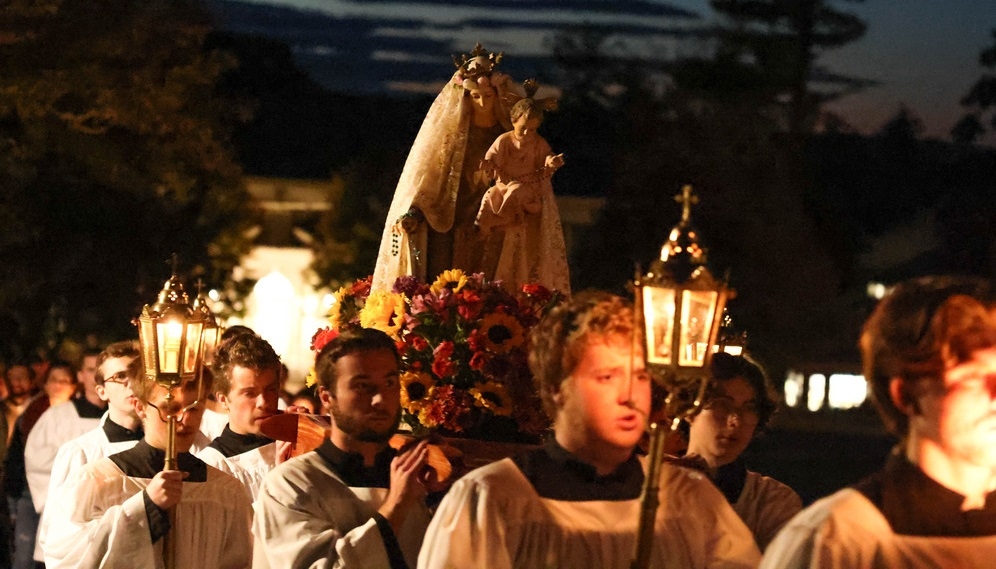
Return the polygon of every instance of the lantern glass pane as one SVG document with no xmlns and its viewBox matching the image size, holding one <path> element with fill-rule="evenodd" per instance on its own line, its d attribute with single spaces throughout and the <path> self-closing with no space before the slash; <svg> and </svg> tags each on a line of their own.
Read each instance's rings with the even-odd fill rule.
<svg viewBox="0 0 996 569">
<path fill-rule="evenodd" d="M 157 375 L 157 364 L 158 364 L 156 340 L 156 328 L 154 322 L 149 318 L 144 317 L 139 319 L 140 323 L 139 331 L 142 354 L 142 361 L 146 376 L 153 376 Z"/>
<path fill-rule="evenodd" d="M 167 318 L 156 323 L 158 333 L 157 337 L 158 341 L 158 350 L 160 366 L 159 372 L 163 374 L 175 374 L 179 373 L 180 353 L 184 330 L 183 322 L 173 318 Z"/>
<path fill-rule="evenodd" d="M 221 328 L 217 326 L 205 328 L 202 333 L 202 357 L 204 365 L 208 367 L 212 366 L 218 340 L 221 332 Z"/>
<path fill-rule="evenodd" d="M 643 306 L 646 337 L 647 362 L 663 365 L 672 365 L 672 344 L 675 309 L 675 290 L 673 289 L 643 286 Z"/>
<path fill-rule="evenodd" d="M 201 345 L 201 333 L 203 326 L 203 322 L 197 321 L 187 322 L 184 350 L 184 355 L 182 369 L 183 375 L 196 373 Z"/>
<path fill-rule="evenodd" d="M 678 365 L 684 367 L 703 367 L 709 347 L 710 333 L 713 324 L 718 296 L 717 291 L 703 290 L 683 290 L 682 295 L 681 322 Z"/>
</svg>

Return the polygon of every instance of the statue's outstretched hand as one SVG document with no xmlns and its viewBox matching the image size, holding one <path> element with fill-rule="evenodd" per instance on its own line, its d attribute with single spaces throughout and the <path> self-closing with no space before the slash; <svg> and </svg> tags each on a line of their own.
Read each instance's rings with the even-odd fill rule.
<svg viewBox="0 0 996 569">
<path fill-rule="evenodd" d="M 545 166 L 548 169 L 554 170 L 558 169 L 564 165 L 564 160 L 563 153 L 555 155 L 550 155 L 546 157 Z"/>
</svg>

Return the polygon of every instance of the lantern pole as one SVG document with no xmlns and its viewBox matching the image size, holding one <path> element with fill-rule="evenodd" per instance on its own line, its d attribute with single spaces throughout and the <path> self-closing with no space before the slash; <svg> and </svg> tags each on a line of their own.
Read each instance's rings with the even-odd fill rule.
<svg viewBox="0 0 996 569">
<path fill-rule="evenodd" d="M 663 411 L 670 424 L 649 424 L 650 437 L 647 472 L 642 494 L 637 537 L 632 569 L 645 569 L 649 567 L 659 502 L 660 479 L 666 439 L 669 434 L 677 431 L 681 421 L 690 418 L 700 410 L 709 386 L 709 366 L 727 299 L 736 295 L 723 280 L 715 279 L 705 265 L 706 253 L 699 243 L 698 233 L 691 222 L 691 206 L 699 201 L 687 184 L 674 199 L 682 204 L 682 218 L 671 231 L 661 250 L 660 258 L 653 262 L 647 275 L 637 275 L 633 282 L 635 296 L 634 305 L 638 322 L 635 333 L 643 336 L 643 352 L 648 370 L 667 392 Z"/>
</svg>

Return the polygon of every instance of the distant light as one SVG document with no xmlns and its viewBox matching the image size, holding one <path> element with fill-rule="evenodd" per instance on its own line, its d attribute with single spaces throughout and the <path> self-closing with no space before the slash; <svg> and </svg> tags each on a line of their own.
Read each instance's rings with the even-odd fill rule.
<svg viewBox="0 0 996 569">
<path fill-rule="evenodd" d="M 213 301 L 217 302 L 220 300 L 221 296 L 218 290 L 216 289 L 212 289 L 208 291 L 208 297 Z"/>
<path fill-rule="evenodd" d="M 875 282 L 868 282 L 866 289 L 867 295 L 872 298 L 878 299 L 882 299 L 888 292 L 888 288 L 883 283 Z"/>
<path fill-rule="evenodd" d="M 335 295 L 331 294 L 325 294 L 322 300 L 322 305 L 325 309 L 329 309 L 336 303 L 336 299 Z"/>
<path fill-rule="evenodd" d="M 742 355 L 744 349 L 743 346 L 735 345 L 727 345 L 723 347 L 723 351 L 728 354 L 735 356 L 739 356 Z"/>
<path fill-rule="evenodd" d="M 827 384 L 826 376 L 822 374 L 813 374 L 809 376 L 808 387 L 808 393 L 807 408 L 811 411 L 815 412 L 820 410 L 823 406 L 824 400 L 826 394 Z"/>
<path fill-rule="evenodd" d="M 805 378 L 803 374 L 794 370 L 788 370 L 784 384 L 784 391 L 785 403 L 790 407 L 796 407 L 799 403 L 802 394 Z"/>
<path fill-rule="evenodd" d="M 868 389 L 867 382 L 863 376 L 850 374 L 832 374 L 829 379 L 829 386 L 828 403 L 831 408 L 840 409 L 848 409 L 860 406 L 867 399 Z"/>
</svg>

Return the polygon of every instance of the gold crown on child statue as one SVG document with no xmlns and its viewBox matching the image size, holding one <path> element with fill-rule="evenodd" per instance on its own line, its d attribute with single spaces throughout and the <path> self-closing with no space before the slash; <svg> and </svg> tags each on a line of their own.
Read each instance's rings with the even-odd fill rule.
<svg viewBox="0 0 996 569">
<path fill-rule="evenodd" d="M 459 60 L 455 54 L 452 58 L 457 71 L 457 77 L 464 87 L 469 90 L 477 88 L 479 83 L 488 83 L 488 78 L 503 57 L 503 52 L 494 53 L 487 50 L 478 42 L 470 54 L 461 54 Z"/>
</svg>

